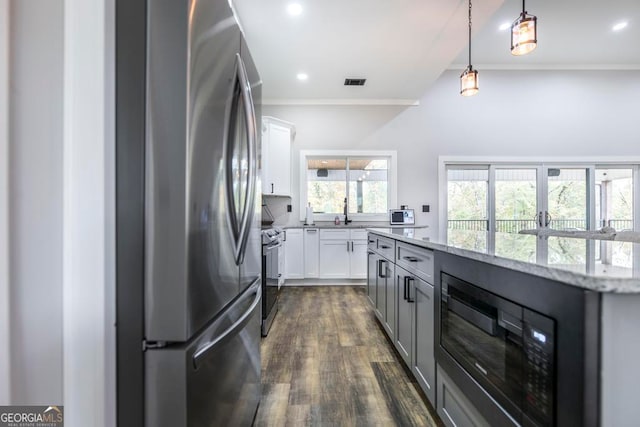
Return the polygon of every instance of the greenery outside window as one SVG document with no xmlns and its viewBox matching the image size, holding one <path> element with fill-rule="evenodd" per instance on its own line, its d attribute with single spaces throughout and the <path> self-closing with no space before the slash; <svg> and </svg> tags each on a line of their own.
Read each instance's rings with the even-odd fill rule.
<svg viewBox="0 0 640 427">
<path fill-rule="evenodd" d="M 349 219 L 356 221 L 387 221 L 389 209 L 394 208 L 396 201 L 396 153 L 392 151 L 302 151 L 300 159 L 301 182 L 300 189 L 301 196 L 300 219 L 303 220 L 305 215 L 305 207 L 309 204 L 313 207 L 315 220 L 324 221 L 333 221 L 337 215 L 343 222 L 345 205 L 347 206 Z"/>
</svg>

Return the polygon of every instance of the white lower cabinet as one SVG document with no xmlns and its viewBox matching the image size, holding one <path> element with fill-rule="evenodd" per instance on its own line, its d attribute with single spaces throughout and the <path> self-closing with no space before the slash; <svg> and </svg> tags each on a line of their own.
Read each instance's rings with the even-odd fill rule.
<svg viewBox="0 0 640 427">
<path fill-rule="evenodd" d="M 438 365 L 437 370 L 437 412 L 444 424 L 449 427 L 489 427 L 490 425 L 470 402 L 447 375 L 442 368 Z"/>
<path fill-rule="evenodd" d="M 316 278 L 320 277 L 319 248 L 319 230 L 316 228 L 304 228 L 304 278 Z"/>
<path fill-rule="evenodd" d="M 350 265 L 350 255 L 349 251 L 351 243 L 346 240 L 320 240 L 320 247 L 319 251 L 320 259 L 320 278 L 327 279 L 339 279 L 349 277 Z"/>
<path fill-rule="evenodd" d="M 366 230 L 354 229 L 320 229 L 320 246 L 319 251 L 320 273 L 319 277 L 322 279 L 365 279 L 367 276 L 367 243 Z"/>
<path fill-rule="evenodd" d="M 285 279 L 304 279 L 304 253 L 303 230 L 304 229 L 298 228 L 285 229 L 285 239 L 283 243 L 284 247 L 284 263 Z"/>
<path fill-rule="evenodd" d="M 350 278 L 355 279 L 365 279 L 367 276 L 367 250 L 368 250 L 366 237 L 364 240 L 352 240 L 351 252 L 349 258 L 349 264 Z"/>
</svg>

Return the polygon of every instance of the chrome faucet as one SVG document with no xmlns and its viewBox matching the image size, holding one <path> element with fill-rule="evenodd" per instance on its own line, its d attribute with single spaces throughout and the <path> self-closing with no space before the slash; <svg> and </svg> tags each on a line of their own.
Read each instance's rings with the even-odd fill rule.
<svg viewBox="0 0 640 427">
<path fill-rule="evenodd" d="M 345 217 L 344 224 L 347 225 L 353 221 L 351 220 L 349 220 L 348 217 L 348 209 L 347 198 L 345 198 L 344 201 L 344 215 Z"/>
</svg>

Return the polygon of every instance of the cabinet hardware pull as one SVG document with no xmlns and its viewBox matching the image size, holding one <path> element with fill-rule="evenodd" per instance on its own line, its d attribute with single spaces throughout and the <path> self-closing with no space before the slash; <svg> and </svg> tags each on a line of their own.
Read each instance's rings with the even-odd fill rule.
<svg viewBox="0 0 640 427">
<path fill-rule="evenodd" d="M 404 256 L 403 259 L 408 261 L 411 262 L 417 262 L 422 261 L 422 260 L 416 257 L 408 256 Z"/>
<path fill-rule="evenodd" d="M 412 283 L 415 279 L 412 277 L 407 277 L 408 286 L 407 297 L 407 301 L 410 303 L 415 303 L 415 300 L 411 298 L 411 281 Z"/>
<path fill-rule="evenodd" d="M 404 297 L 403 295 L 404 300 L 407 300 L 407 292 L 408 280 L 408 276 L 404 276 Z"/>
<path fill-rule="evenodd" d="M 271 192 L 273 195 L 274 191 L 274 183 L 271 183 Z"/>
<path fill-rule="evenodd" d="M 346 242 L 347 246 L 347 252 L 349 252 L 349 241 Z"/>
<path fill-rule="evenodd" d="M 351 241 L 351 252 L 354 252 L 354 243 L 355 242 Z"/>
<path fill-rule="evenodd" d="M 380 278 L 384 278 L 386 277 L 382 272 L 382 265 L 387 261 L 382 260 L 378 260 L 378 275 Z"/>
<path fill-rule="evenodd" d="M 368 243 L 375 243 L 375 240 L 368 240 Z"/>
<path fill-rule="evenodd" d="M 384 249 L 390 249 L 390 246 L 382 245 L 381 244 L 381 248 Z"/>
</svg>

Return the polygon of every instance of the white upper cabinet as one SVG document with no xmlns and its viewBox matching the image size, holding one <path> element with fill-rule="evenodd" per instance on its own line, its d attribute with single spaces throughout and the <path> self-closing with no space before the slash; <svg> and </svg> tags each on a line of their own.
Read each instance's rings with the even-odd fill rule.
<svg viewBox="0 0 640 427">
<path fill-rule="evenodd" d="M 262 121 L 262 194 L 284 196 L 291 196 L 291 145 L 295 136 L 295 126 L 291 123 L 271 117 L 265 116 Z"/>
</svg>

